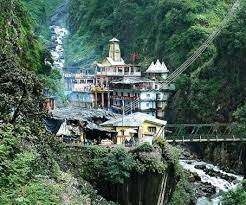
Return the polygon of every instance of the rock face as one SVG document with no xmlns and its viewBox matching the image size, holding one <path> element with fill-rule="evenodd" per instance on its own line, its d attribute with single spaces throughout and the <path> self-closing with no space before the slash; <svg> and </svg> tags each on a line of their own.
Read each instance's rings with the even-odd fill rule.
<svg viewBox="0 0 246 205">
<path fill-rule="evenodd" d="M 163 205 L 168 203 L 171 198 L 179 180 L 179 176 L 176 169 L 177 165 L 175 161 L 169 160 L 167 156 L 162 153 L 160 149 L 148 151 L 134 151 L 138 149 L 136 148 L 132 150 L 125 151 L 126 155 L 117 155 L 118 161 L 122 160 L 127 155 L 136 162 L 133 168 L 128 172 L 129 174 L 122 183 L 118 182 L 116 178 L 111 180 L 108 179 L 109 174 L 114 172 L 119 169 L 116 167 L 120 166 L 120 172 L 124 171 L 124 166 L 117 162 L 112 163 L 112 157 L 101 167 L 100 163 L 105 163 L 105 158 L 111 153 L 119 148 L 106 149 L 95 146 L 89 147 L 70 147 L 63 148 L 66 150 L 58 154 L 60 159 L 61 166 L 66 170 L 70 170 L 78 178 L 83 177 L 90 182 L 98 192 L 101 195 L 108 200 L 116 202 L 122 205 Z M 103 171 L 106 166 L 110 166 L 110 170 L 108 174 L 107 168 Z M 105 153 L 100 157 L 96 156 L 101 153 Z"/>
<path fill-rule="evenodd" d="M 246 144 L 244 143 L 221 142 L 220 142 L 210 142 L 206 143 L 191 143 L 186 145 L 189 150 L 193 153 L 195 153 L 198 157 L 198 158 L 202 159 L 206 161 L 210 161 L 220 166 L 223 170 L 232 172 L 232 171 L 245 175 L 246 173 Z"/>
<path fill-rule="evenodd" d="M 171 168 L 169 168 L 166 174 L 162 175 L 151 173 L 146 173 L 142 174 L 132 173 L 127 183 L 121 185 L 105 186 L 102 192 L 106 194 L 104 197 L 113 201 L 116 201 L 122 205 L 140 205 L 138 204 L 145 205 L 154 205 L 159 204 L 160 198 L 164 197 L 163 198 L 163 202 L 159 205 L 166 204 L 170 199 L 175 187 L 174 178 Z M 164 189 L 162 187 L 162 180 L 165 184 Z"/>
<path fill-rule="evenodd" d="M 196 173 L 190 173 L 189 180 L 189 182 L 194 182 L 201 181 L 201 177 Z"/>
</svg>

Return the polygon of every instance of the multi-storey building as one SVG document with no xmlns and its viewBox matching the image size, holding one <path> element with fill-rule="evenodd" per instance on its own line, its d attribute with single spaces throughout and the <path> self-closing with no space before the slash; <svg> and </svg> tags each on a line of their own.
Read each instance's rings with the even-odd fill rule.
<svg viewBox="0 0 246 205">
<path fill-rule="evenodd" d="M 170 90 L 173 90 L 172 86 L 165 85 L 163 82 L 167 77 L 169 71 L 163 62 L 162 65 L 158 59 L 155 65 L 153 62 L 149 67 L 146 72 L 146 77 L 139 77 L 135 78 L 129 77 L 125 77 L 119 81 L 115 81 L 111 83 L 111 87 L 113 91 L 112 93 L 111 100 L 112 107 L 115 112 L 128 114 L 139 111 L 144 113 L 150 114 L 159 118 L 164 118 L 164 110 L 166 106 L 169 95 Z"/>
<path fill-rule="evenodd" d="M 79 106 L 89 108 L 91 108 L 95 106 L 95 97 L 94 92 L 93 94 L 91 90 L 95 87 L 96 80 L 95 75 L 90 74 L 86 73 L 65 73 L 64 75 L 65 87 L 65 91 L 71 104 L 75 106 Z"/>
<path fill-rule="evenodd" d="M 158 60 L 154 64 L 153 61 L 145 73 L 140 72 L 140 68 L 132 64 L 126 64 L 122 58 L 118 39 L 114 38 L 110 40 L 109 53 L 108 57 L 96 65 L 96 70 L 94 75 L 86 73 L 68 73 L 64 75 L 65 83 L 65 89 L 69 91 L 69 99 L 72 104 L 85 107 L 97 107 L 109 109 L 115 112 L 128 114 L 140 111 L 160 118 L 164 118 L 164 111 L 170 91 L 173 87 L 162 83 L 167 77 L 169 72 L 163 61 L 162 63 Z"/>
<path fill-rule="evenodd" d="M 96 77 L 96 86 L 94 90 L 93 91 L 95 92 L 96 102 L 97 106 L 105 108 L 110 108 L 110 96 L 113 91 L 110 85 L 110 82 L 121 79 L 123 77 L 129 76 L 130 77 L 141 77 L 141 72 L 139 71 L 139 67 L 136 66 L 131 64 L 126 64 L 122 58 L 121 57 L 121 53 L 119 44 L 119 40 L 115 38 L 114 38 L 110 40 L 109 56 L 106 59 L 100 63 L 97 64 Z"/>
</svg>

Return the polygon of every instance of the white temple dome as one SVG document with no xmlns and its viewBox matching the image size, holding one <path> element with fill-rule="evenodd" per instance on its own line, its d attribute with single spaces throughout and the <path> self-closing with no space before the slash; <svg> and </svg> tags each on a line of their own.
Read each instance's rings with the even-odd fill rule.
<svg viewBox="0 0 246 205">
<path fill-rule="evenodd" d="M 152 62 L 148 69 L 147 68 L 146 73 L 168 73 L 169 71 L 166 66 L 164 62 L 160 63 L 159 58 L 156 63 L 155 65 L 153 62 Z"/>
</svg>

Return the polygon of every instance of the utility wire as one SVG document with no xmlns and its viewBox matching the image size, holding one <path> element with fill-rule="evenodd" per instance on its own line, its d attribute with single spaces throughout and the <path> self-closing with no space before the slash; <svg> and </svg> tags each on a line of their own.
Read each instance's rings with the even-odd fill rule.
<svg viewBox="0 0 246 205">
<path fill-rule="evenodd" d="M 219 25 L 209 36 L 205 42 L 196 50 L 192 56 L 191 56 L 180 66 L 172 73 L 168 76 L 166 80 L 161 82 L 162 83 L 156 82 L 161 86 L 157 89 L 153 89 L 147 91 L 153 91 L 157 92 L 161 91 L 167 87 L 173 82 L 185 71 L 192 65 L 209 46 L 213 41 L 221 32 L 228 24 L 232 18 L 236 15 L 239 9 L 240 4 L 240 0 L 236 0 L 227 15 Z M 137 99 L 133 101 L 128 105 L 125 105 L 123 109 L 124 109 L 124 113 L 127 113 L 132 111 L 132 107 L 134 109 L 139 107 L 139 102 L 140 104 L 141 100 Z"/>
</svg>

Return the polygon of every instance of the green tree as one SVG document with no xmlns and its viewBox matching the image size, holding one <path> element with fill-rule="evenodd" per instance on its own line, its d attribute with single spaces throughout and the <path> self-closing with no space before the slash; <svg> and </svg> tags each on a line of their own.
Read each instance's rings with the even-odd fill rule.
<svg viewBox="0 0 246 205">
<path fill-rule="evenodd" d="M 245 181 L 242 187 L 237 189 L 237 190 L 227 192 L 229 193 L 224 194 L 224 196 L 222 200 L 222 204 L 225 205 L 242 205 L 246 204 L 246 194 Z"/>
</svg>

